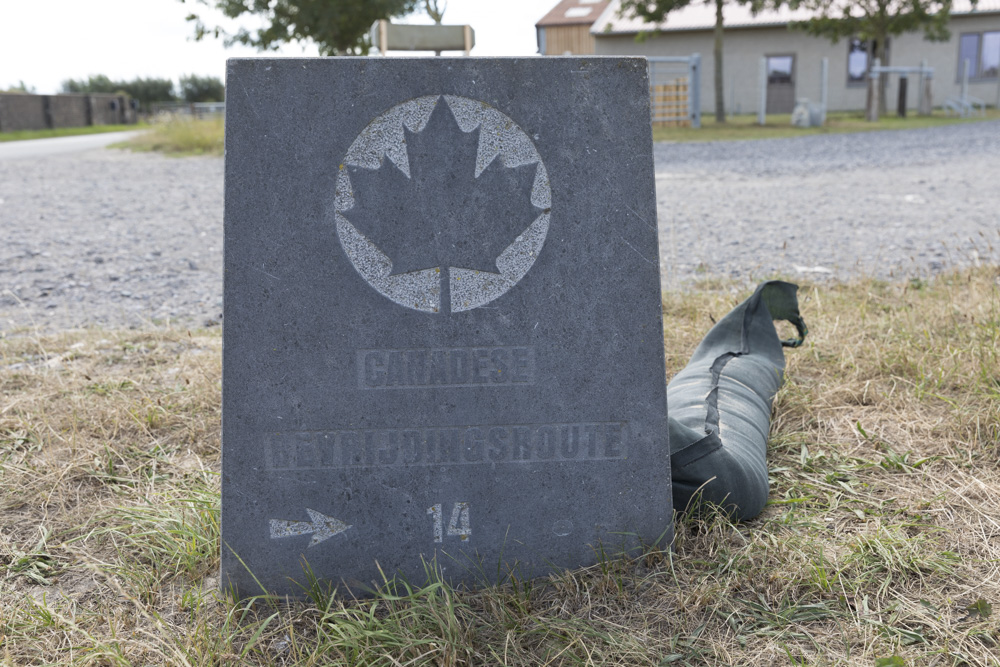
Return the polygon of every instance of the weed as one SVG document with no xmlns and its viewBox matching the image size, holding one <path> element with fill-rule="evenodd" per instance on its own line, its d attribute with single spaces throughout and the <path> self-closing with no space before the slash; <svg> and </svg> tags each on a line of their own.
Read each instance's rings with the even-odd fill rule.
<svg viewBox="0 0 1000 667">
<path fill-rule="evenodd" d="M 224 151 L 224 126 L 222 118 L 192 119 L 176 117 L 153 125 L 151 130 L 124 142 L 111 146 L 144 152 L 151 151 L 160 152 L 173 156 L 208 155 L 221 156 Z"/>
</svg>

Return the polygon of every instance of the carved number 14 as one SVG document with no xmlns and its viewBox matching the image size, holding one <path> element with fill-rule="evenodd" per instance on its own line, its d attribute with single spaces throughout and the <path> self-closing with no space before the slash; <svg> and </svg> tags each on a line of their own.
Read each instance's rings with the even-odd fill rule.
<svg viewBox="0 0 1000 667">
<path fill-rule="evenodd" d="M 469 502 L 457 502 L 453 504 L 447 531 L 447 536 L 458 536 L 463 541 L 468 540 L 471 535 Z M 433 534 L 435 543 L 442 543 L 444 536 L 443 513 L 442 504 L 437 503 L 428 508 L 427 513 L 433 517 Z"/>
</svg>

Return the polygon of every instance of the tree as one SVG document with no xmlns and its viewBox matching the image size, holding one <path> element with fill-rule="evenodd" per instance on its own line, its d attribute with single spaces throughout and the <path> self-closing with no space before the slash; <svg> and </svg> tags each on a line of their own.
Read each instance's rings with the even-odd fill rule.
<svg viewBox="0 0 1000 667">
<path fill-rule="evenodd" d="M 420 0 L 191 0 L 203 5 L 213 6 L 228 18 L 237 19 L 245 15 L 257 17 L 263 21 L 264 27 L 251 31 L 243 27 L 231 34 L 219 26 L 212 28 L 207 27 L 195 13 L 186 17 L 195 24 L 195 37 L 198 41 L 208 35 L 223 38 L 226 46 L 238 43 L 255 47 L 260 50 L 273 50 L 283 43 L 305 40 L 316 43 L 322 55 L 367 54 L 370 47 L 368 31 L 376 20 L 409 14 L 420 4 Z"/>
<path fill-rule="evenodd" d="M 125 94 L 137 100 L 142 107 L 147 108 L 151 102 L 164 102 L 176 100 L 173 80 L 164 78 L 144 78 L 138 77 L 130 81 L 114 81 L 104 75 L 91 75 L 85 80 L 68 79 L 62 82 L 62 92 L 67 93 L 89 94 L 93 93 Z"/>
<path fill-rule="evenodd" d="M 855 38 L 874 43 L 874 57 L 879 58 L 883 65 L 889 65 L 888 38 L 923 29 L 926 39 L 930 41 L 947 41 L 950 37 L 948 26 L 952 0 L 790 0 L 788 4 L 792 9 L 805 8 L 816 13 L 813 19 L 791 23 L 792 27 L 803 30 L 809 34 L 828 38 L 835 44 L 842 38 Z M 879 82 L 879 101 L 880 111 L 884 112 L 886 108 L 885 92 L 887 77 L 883 75 Z M 974 9 L 979 0 L 970 0 Z"/>
<path fill-rule="evenodd" d="M 174 90 L 174 82 L 167 78 L 144 78 L 138 77 L 131 81 L 124 81 L 117 83 L 118 88 L 137 100 L 143 109 L 148 110 L 151 103 L 156 102 L 169 102 L 177 99 Z"/>
<path fill-rule="evenodd" d="M 738 4 L 751 4 L 754 8 L 761 5 L 753 0 L 622 0 L 622 12 L 630 12 L 632 16 L 656 24 L 663 22 L 669 13 L 687 7 L 695 2 L 702 1 L 706 4 L 714 4 L 715 8 L 714 46 L 713 51 L 714 69 L 715 119 L 717 123 L 725 123 L 725 109 L 723 91 L 723 39 L 724 27 L 723 8 L 727 1 Z"/>
<path fill-rule="evenodd" d="M 437 26 L 442 24 L 443 17 L 448 4 L 440 5 L 440 0 L 424 0 L 424 10 Z M 439 50 L 434 52 L 436 56 L 440 56 L 442 52 Z"/>
<path fill-rule="evenodd" d="M 439 25 L 442 23 L 443 17 L 447 7 L 447 3 L 440 4 L 440 0 L 424 0 L 424 7 L 425 11 L 434 22 Z"/>
<path fill-rule="evenodd" d="M 114 82 L 108 77 L 104 75 L 90 75 L 87 80 L 78 80 L 70 79 L 63 81 L 62 86 L 63 93 L 78 93 L 82 94 L 99 93 L 107 93 L 112 94 L 120 90 L 120 84 Z"/>
<path fill-rule="evenodd" d="M 225 98 L 225 88 L 221 80 L 216 77 L 206 76 L 202 77 L 193 74 L 180 77 L 180 97 L 185 101 L 190 103 L 203 102 L 222 102 Z"/>
<path fill-rule="evenodd" d="M 35 94 L 36 90 L 34 86 L 29 86 L 21 79 L 18 84 L 10 87 L 5 91 L 0 90 L 0 92 L 4 92 L 16 94 Z"/>
</svg>

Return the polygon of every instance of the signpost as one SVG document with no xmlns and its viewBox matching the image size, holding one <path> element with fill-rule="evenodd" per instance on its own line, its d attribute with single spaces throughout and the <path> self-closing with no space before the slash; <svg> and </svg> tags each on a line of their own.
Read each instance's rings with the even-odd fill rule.
<svg viewBox="0 0 1000 667">
<path fill-rule="evenodd" d="M 467 57 L 475 44 L 474 31 L 470 25 L 417 25 L 395 24 L 383 19 L 373 24 L 371 32 L 372 44 L 384 56 L 389 50 L 408 51 L 435 51 L 439 56 L 441 51 L 463 51 Z"/>
<path fill-rule="evenodd" d="M 229 63 L 226 151 L 224 378 L 223 385 L 223 583 L 243 594 L 301 594 L 305 569 L 360 595 L 389 575 L 419 582 L 431 566 L 450 582 L 492 583 L 513 570 L 523 577 L 594 563 L 599 555 L 671 540 L 671 502 L 654 184 L 646 62 L 642 58 L 408 59 L 230 59 Z"/>
</svg>

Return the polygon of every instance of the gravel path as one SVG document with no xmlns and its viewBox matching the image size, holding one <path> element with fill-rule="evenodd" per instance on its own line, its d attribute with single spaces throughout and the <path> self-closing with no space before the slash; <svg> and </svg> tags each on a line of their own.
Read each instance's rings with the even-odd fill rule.
<svg viewBox="0 0 1000 667">
<path fill-rule="evenodd" d="M 667 287 L 678 287 L 702 278 L 723 277 L 749 283 L 777 275 L 814 280 L 872 276 L 881 278 L 928 277 L 953 267 L 981 263 L 1000 264 L 1000 121 L 928 129 L 817 136 L 748 142 L 658 144 L 655 148 L 662 269 Z"/>
<path fill-rule="evenodd" d="M 50 330 L 93 324 L 113 326 L 144 326 L 154 321 L 172 320 L 197 326 L 220 321 L 222 294 L 222 159 L 170 159 L 159 155 L 127 153 L 119 150 L 98 149 L 79 153 L 26 160 L 0 161 L 0 333 L 29 326 Z"/>
<path fill-rule="evenodd" d="M 655 147 L 662 261 L 667 287 L 681 287 L 706 278 L 722 277 L 748 283 L 778 274 L 791 278 L 844 279 L 860 275 L 896 278 L 933 275 L 952 267 L 977 263 L 1000 264 L 1000 122 L 986 122 L 922 130 L 808 137 L 750 142 L 660 144 Z M 166 321 L 209 327 L 221 319 L 223 160 L 216 158 L 174 159 L 107 149 L 24 160 L 0 160 L 0 334 L 30 326 L 54 330 L 91 324 L 139 327 Z"/>
</svg>

